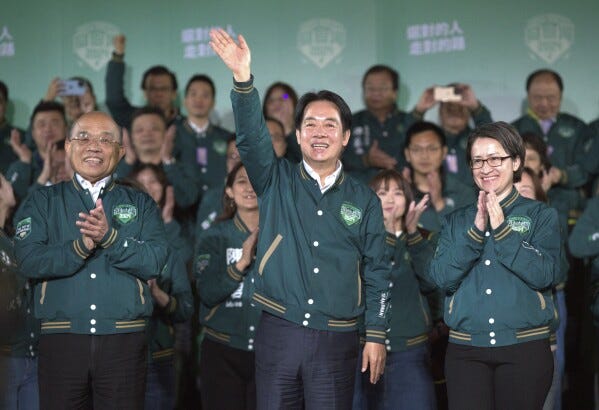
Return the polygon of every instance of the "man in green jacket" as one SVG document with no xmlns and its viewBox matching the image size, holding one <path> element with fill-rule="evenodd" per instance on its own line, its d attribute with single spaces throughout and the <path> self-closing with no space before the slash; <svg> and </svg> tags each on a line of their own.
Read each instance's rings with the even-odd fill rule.
<svg viewBox="0 0 599 410">
<path fill-rule="evenodd" d="M 296 135 L 303 154 L 302 162 L 295 164 L 276 158 L 261 110 L 258 92 L 254 89 L 250 66 L 250 49 L 241 35 L 238 44 L 223 30 L 211 30 L 211 46 L 233 73 L 235 83 L 231 96 L 236 124 L 238 150 L 254 189 L 260 200 L 260 227 L 256 255 L 255 291 L 253 299 L 263 310 L 255 341 L 257 394 L 258 409 L 301 408 L 351 408 L 359 342 L 357 330 L 358 315 L 365 314 L 366 341 L 363 354 L 362 371 L 370 370 L 370 380 L 374 384 L 383 372 L 390 278 L 390 266 L 384 252 L 385 233 L 380 203 L 372 190 L 345 174 L 339 158 L 350 137 L 351 112 L 341 97 L 329 91 L 305 94 L 299 101 L 295 117 Z"/>
<path fill-rule="evenodd" d="M 35 314 L 41 321 L 41 333 L 39 349 L 40 408 L 76 408 L 92 402 L 94 408 L 143 408 L 147 357 L 146 320 L 152 313 L 153 303 L 146 281 L 158 277 L 166 262 L 167 246 L 164 229 L 157 206 L 147 194 L 115 183 L 111 175 L 124 152 L 119 128 L 106 113 L 92 112 L 81 117 L 75 122 L 64 148 L 76 174 L 72 180 L 35 190 L 16 215 L 15 252 L 22 274 L 34 281 Z"/>
</svg>

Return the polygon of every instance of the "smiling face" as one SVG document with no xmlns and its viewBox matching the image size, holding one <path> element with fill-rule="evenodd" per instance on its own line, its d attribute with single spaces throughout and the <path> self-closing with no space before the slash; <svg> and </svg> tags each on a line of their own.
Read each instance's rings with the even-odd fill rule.
<svg viewBox="0 0 599 410">
<path fill-rule="evenodd" d="M 234 201 L 239 212 L 240 211 L 250 211 L 257 210 L 258 206 L 257 198 L 244 167 L 240 167 L 233 180 L 232 186 L 225 188 L 226 195 Z"/>
<path fill-rule="evenodd" d="M 486 192 L 494 191 L 500 201 L 507 196 L 511 190 L 513 185 L 514 173 L 520 166 L 520 157 L 510 157 L 503 160 L 500 165 L 496 167 L 492 167 L 485 161 L 482 168 L 474 169 L 472 171 L 475 182 L 480 189 Z M 505 150 L 498 141 L 492 138 L 480 137 L 473 142 L 471 150 L 471 156 L 472 160 L 485 160 L 494 157 L 504 157 L 508 156 Z"/>
<path fill-rule="evenodd" d="M 92 184 L 112 174 L 118 163 L 124 154 L 124 148 L 120 145 L 118 127 L 111 117 L 106 114 L 99 112 L 93 112 L 81 116 L 74 126 L 72 130 L 70 138 L 65 142 L 65 150 L 74 171 Z M 72 138 L 78 138 L 84 135 L 89 137 L 88 143 L 83 143 Z M 100 143 L 100 139 L 113 141 L 113 143 Z"/>
<path fill-rule="evenodd" d="M 406 208 L 406 200 L 405 193 L 394 179 L 390 179 L 383 182 L 376 190 L 376 195 L 380 198 L 383 212 L 383 217 L 385 221 L 396 221 L 404 215 Z"/>
<path fill-rule="evenodd" d="M 306 107 L 301 124 L 301 128 L 296 131 L 297 140 L 302 152 L 304 160 L 313 168 L 331 168 L 334 170 L 344 148 L 348 143 L 350 134 L 349 130 L 343 131 L 341 119 L 339 111 L 336 105 L 329 101 L 323 100 L 310 102 Z"/>
</svg>

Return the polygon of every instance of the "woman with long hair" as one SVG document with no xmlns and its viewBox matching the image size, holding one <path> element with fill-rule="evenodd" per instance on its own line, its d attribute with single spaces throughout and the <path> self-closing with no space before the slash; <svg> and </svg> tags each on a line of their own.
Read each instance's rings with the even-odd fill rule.
<svg viewBox="0 0 599 410">
<path fill-rule="evenodd" d="M 259 215 L 257 196 L 252 187 L 243 164 L 239 163 L 232 169 L 227 178 L 223 195 L 223 212 L 212 226 L 201 234 L 197 241 L 194 263 L 197 289 L 200 299 L 200 322 L 204 327 L 204 338 L 202 342 L 199 370 L 202 409 L 256 409 L 256 393 L 254 373 L 254 340 L 260 312 L 250 304 L 253 280 L 251 276 L 258 232 Z"/>
</svg>

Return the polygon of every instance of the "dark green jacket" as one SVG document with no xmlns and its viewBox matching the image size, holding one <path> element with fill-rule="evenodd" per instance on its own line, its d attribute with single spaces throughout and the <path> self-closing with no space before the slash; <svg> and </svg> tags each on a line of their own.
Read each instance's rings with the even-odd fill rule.
<svg viewBox="0 0 599 410">
<path fill-rule="evenodd" d="M 28 281 L 19 274 L 12 241 L 0 228 L 0 355 L 7 355 L 15 357 L 33 357 L 37 355 L 40 326 L 39 320 L 34 317 L 33 306 L 33 292 Z"/>
<path fill-rule="evenodd" d="M 16 220 L 15 250 L 21 274 L 35 281 L 35 316 L 42 320 L 42 333 L 108 334 L 143 331 L 153 308 L 152 299 L 145 281 L 158 277 L 166 261 L 168 245 L 159 211 L 153 200 L 146 194 L 110 181 L 100 195 L 110 228 L 98 248 L 92 251 L 87 251 L 76 223 L 80 212 L 88 212 L 95 207 L 90 192 L 82 189 L 75 176 L 72 180 L 36 190 L 20 208 Z"/>
<path fill-rule="evenodd" d="M 198 201 L 199 195 L 199 190 L 196 170 L 188 164 L 177 161 L 169 165 L 162 163 L 160 165 L 164 170 L 168 180 L 169 184 L 173 186 L 176 204 L 183 208 L 189 207 Z M 138 161 L 132 165 L 128 164 L 123 157 L 117 166 L 114 175 L 115 178 L 127 178 L 130 174 L 140 162 Z"/>
<path fill-rule="evenodd" d="M 420 219 L 419 224 L 425 229 L 432 232 L 440 232 L 444 217 L 455 210 L 473 202 L 477 197 L 472 186 L 464 184 L 452 174 L 446 174 L 443 176 L 442 189 L 442 194 L 445 199 L 445 206 L 441 211 L 437 212 L 434 207 L 430 202 Z M 416 203 L 423 198 L 424 193 L 420 192 L 415 186 L 412 186 Z"/>
<path fill-rule="evenodd" d="M 32 191 L 31 187 L 37 183 L 37 180 L 43 168 L 44 162 L 38 151 L 33 151 L 32 156 L 31 163 L 26 163 L 19 160 L 14 161 L 9 167 L 6 176 L 7 180 L 12 184 L 15 195 L 22 200 L 26 198 L 28 194 Z"/>
<path fill-rule="evenodd" d="M 197 211 L 196 220 L 195 238 L 197 239 L 202 232 L 203 231 L 208 229 L 222 212 L 223 205 L 222 200 L 225 188 L 225 184 L 224 182 L 219 185 L 208 189 L 203 196 Z"/>
<path fill-rule="evenodd" d="M 571 233 L 568 242 L 570 250 L 573 256 L 581 258 L 589 258 L 591 266 L 591 276 L 592 280 L 591 293 L 591 307 L 594 317 L 595 325 L 599 327 L 599 197 L 594 197 L 588 201 L 587 206 Z"/>
<path fill-rule="evenodd" d="M 397 239 L 394 235 L 388 234 L 386 240 L 387 251 L 391 253 L 392 277 L 390 320 L 390 326 L 387 332 L 387 338 L 386 342 L 388 351 L 401 351 L 420 346 L 428 341 L 428 333 L 432 326 L 432 319 L 426 295 L 434 291 L 436 286 L 428 281 L 424 271 L 429 264 L 433 253 L 433 245 L 419 232 L 409 235 L 402 233 Z"/>
<path fill-rule="evenodd" d="M 176 136 L 174 144 L 173 155 L 178 161 L 184 163 L 192 169 L 201 193 L 214 186 L 221 184 L 226 176 L 226 154 L 227 140 L 231 137 L 232 133 L 211 123 L 205 133 L 199 134 L 194 131 L 189 124 L 187 118 L 181 118 L 175 122 L 176 128 Z"/>
<path fill-rule="evenodd" d="M 240 350 L 253 351 L 255 334 L 260 314 L 260 308 L 253 306 L 251 299 L 253 288 L 254 279 L 250 273 L 252 266 L 241 272 L 236 269 L 235 265 L 242 256 L 242 245 L 251 233 L 237 214 L 232 219 L 216 223 L 198 237 L 194 267 L 198 293 L 200 297 L 200 322 L 205 328 L 205 337 Z"/>
<path fill-rule="evenodd" d="M 191 318 L 194 308 L 193 297 L 184 260 L 176 249 L 170 245 L 166 263 L 158 278 L 157 283 L 162 290 L 170 296 L 169 304 L 163 308 L 154 303 L 154 310 L 147 328 L 149 361 L 172 358 L 174 354 L 175 334 L 173 324 L 181 323 Z M 174 238 L 167 236 L 170 244 Z"/>
<path fill-rule="evenodd" d="M 477 210 L 476 204 L 457 210 L 447 217 L 428 273 L 434 283 L 444 290 L 446 295 L 444 320 L 450 328 L 450 342 L 483 347 L 505 346 L 542 338 L 549 338 L 551 321 L 556 316 L 552 298 L 552 288 L 560 267 L 560 239 L 557 212 L 543 203 L 523 198 L 514 187 L 510 194 L 500 202 L 506 220 L 496 229 L 488 228 L 487 232 L 480 232 L 473 224 Z"/>
<path fill-rule="evenodd" d="M 357 319 L 365 310 L 366 340 L 384 344 L 388 307 L 390 268 L 384 252 L 385 233 L 380 202 L 374 193 L 366 186 L 342 172 L 333 186 L 322 195 L 318 183 L 308 175 L 302 163 L 293 164 L 285 159 L 276 159 L 262 113 L 258 93 L 252 85 L 253 79 L 246 83 L 236 83 L 231 95 L 237 131 L 237 146 L 253 187 L 259 198 L 261 223 L 256 256 L 256 290 L 252 299 L 270 313 L 300 325 L 319 330 L 348 331 L 357 329 Z"/>
<path fill-rule="evenodd" d="M 397 160 L 397 169 L 401 170 L 406 164 L 403 152 L 406 132 L 410 125 L 419 119 L 412 113 L 406 113 L 396 108 L 388 116 L 383 124 L 374 115 L 367 110 L 363 110 L 354 114 L 352 118 L 352 130 L 349 142 L 343 154 L 342 161 L 348 172 L 366 183 L 381 169 L 369 167 L 364 160 L 374 140 L 379 142 L 379 148 Z"/>
<path fill-rule="evenodd" d="M 560 186 L 571 189 L 580 187 L 586 183 L 588 179 L 588 166 L 586 165 L 590 160 L 587 156 L 588 145 L 585 145 L 591 137 L 591 130 L 584 122 L 577 118 L 565 113 L 559 113 L 555 122 L 550 129 L 547 135 L 544 135 L 538 121 L 533 115 L 529 113 L 518 119 L 513 124 L 520 134 L 527 132 L 533 132 L 540 136 L 542 136 L 547 144 L 551 163 L 560 169 L 565 173 Z"/>
</svg>

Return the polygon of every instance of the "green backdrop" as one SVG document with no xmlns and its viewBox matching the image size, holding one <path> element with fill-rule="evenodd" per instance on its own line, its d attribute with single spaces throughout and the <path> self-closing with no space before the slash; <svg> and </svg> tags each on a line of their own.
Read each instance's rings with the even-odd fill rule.
<svg viewBox="0 0 599 410">
<path fill-rule="evenodd" d="M 177 73 L 181 89 L 192 74 L 202 72 L 214 77 L 217 87 L 217 107 L 214 118 L 230 129 L 232 125 L 228 94 L 231 83 L 230 73 L 207 47 L 206 31 L 213 26 L 228 27 L 233 33 L 243 33 L 251 46 L 256 85 L 262 92 L 272 81 L 281 80 L 291 83 L 299 93 L 314 89 L 329 88 L 345 97 L 353 110 L 362 108 L 360 83 L 363 72 L 374 63 L 390 64 L 401 72 L 400 108 L 411 109 L 426 86 L 457 81 L 470 83 L 481 100 L 491 109 L 494 119 L 512 121 L 522 112 L 525 78 L 534 68 L 549 67 L 561 73 L 566 84 L 562 109 L 589 121 L 599 116 L 599 55 L 597 46 L 599 3 L 595 0 L 556 1 L 440 1 L 358 0 L 250 1 L 219 0 L 127 1 L 106 0 L 102 2 L 23 0 L 4 0 L 0 9 L 0 78 L 9 85 L 11 96 L 10 117 L 15 125 L 26 126 L 31 109 L 44 94 L 51 78 L 81 75 L 93 81 L 101 108 L 103 108 L 105 63 L 110 54 L 113 34 L 120 31 L 127 36 L 126 93 L 134 104 L 143 104 L 139 83 L 143 70 L 154 64 L 165 64 Z M 436 120 L 436 113 L 432 110 L 426 117 Z"/>
</svg>

